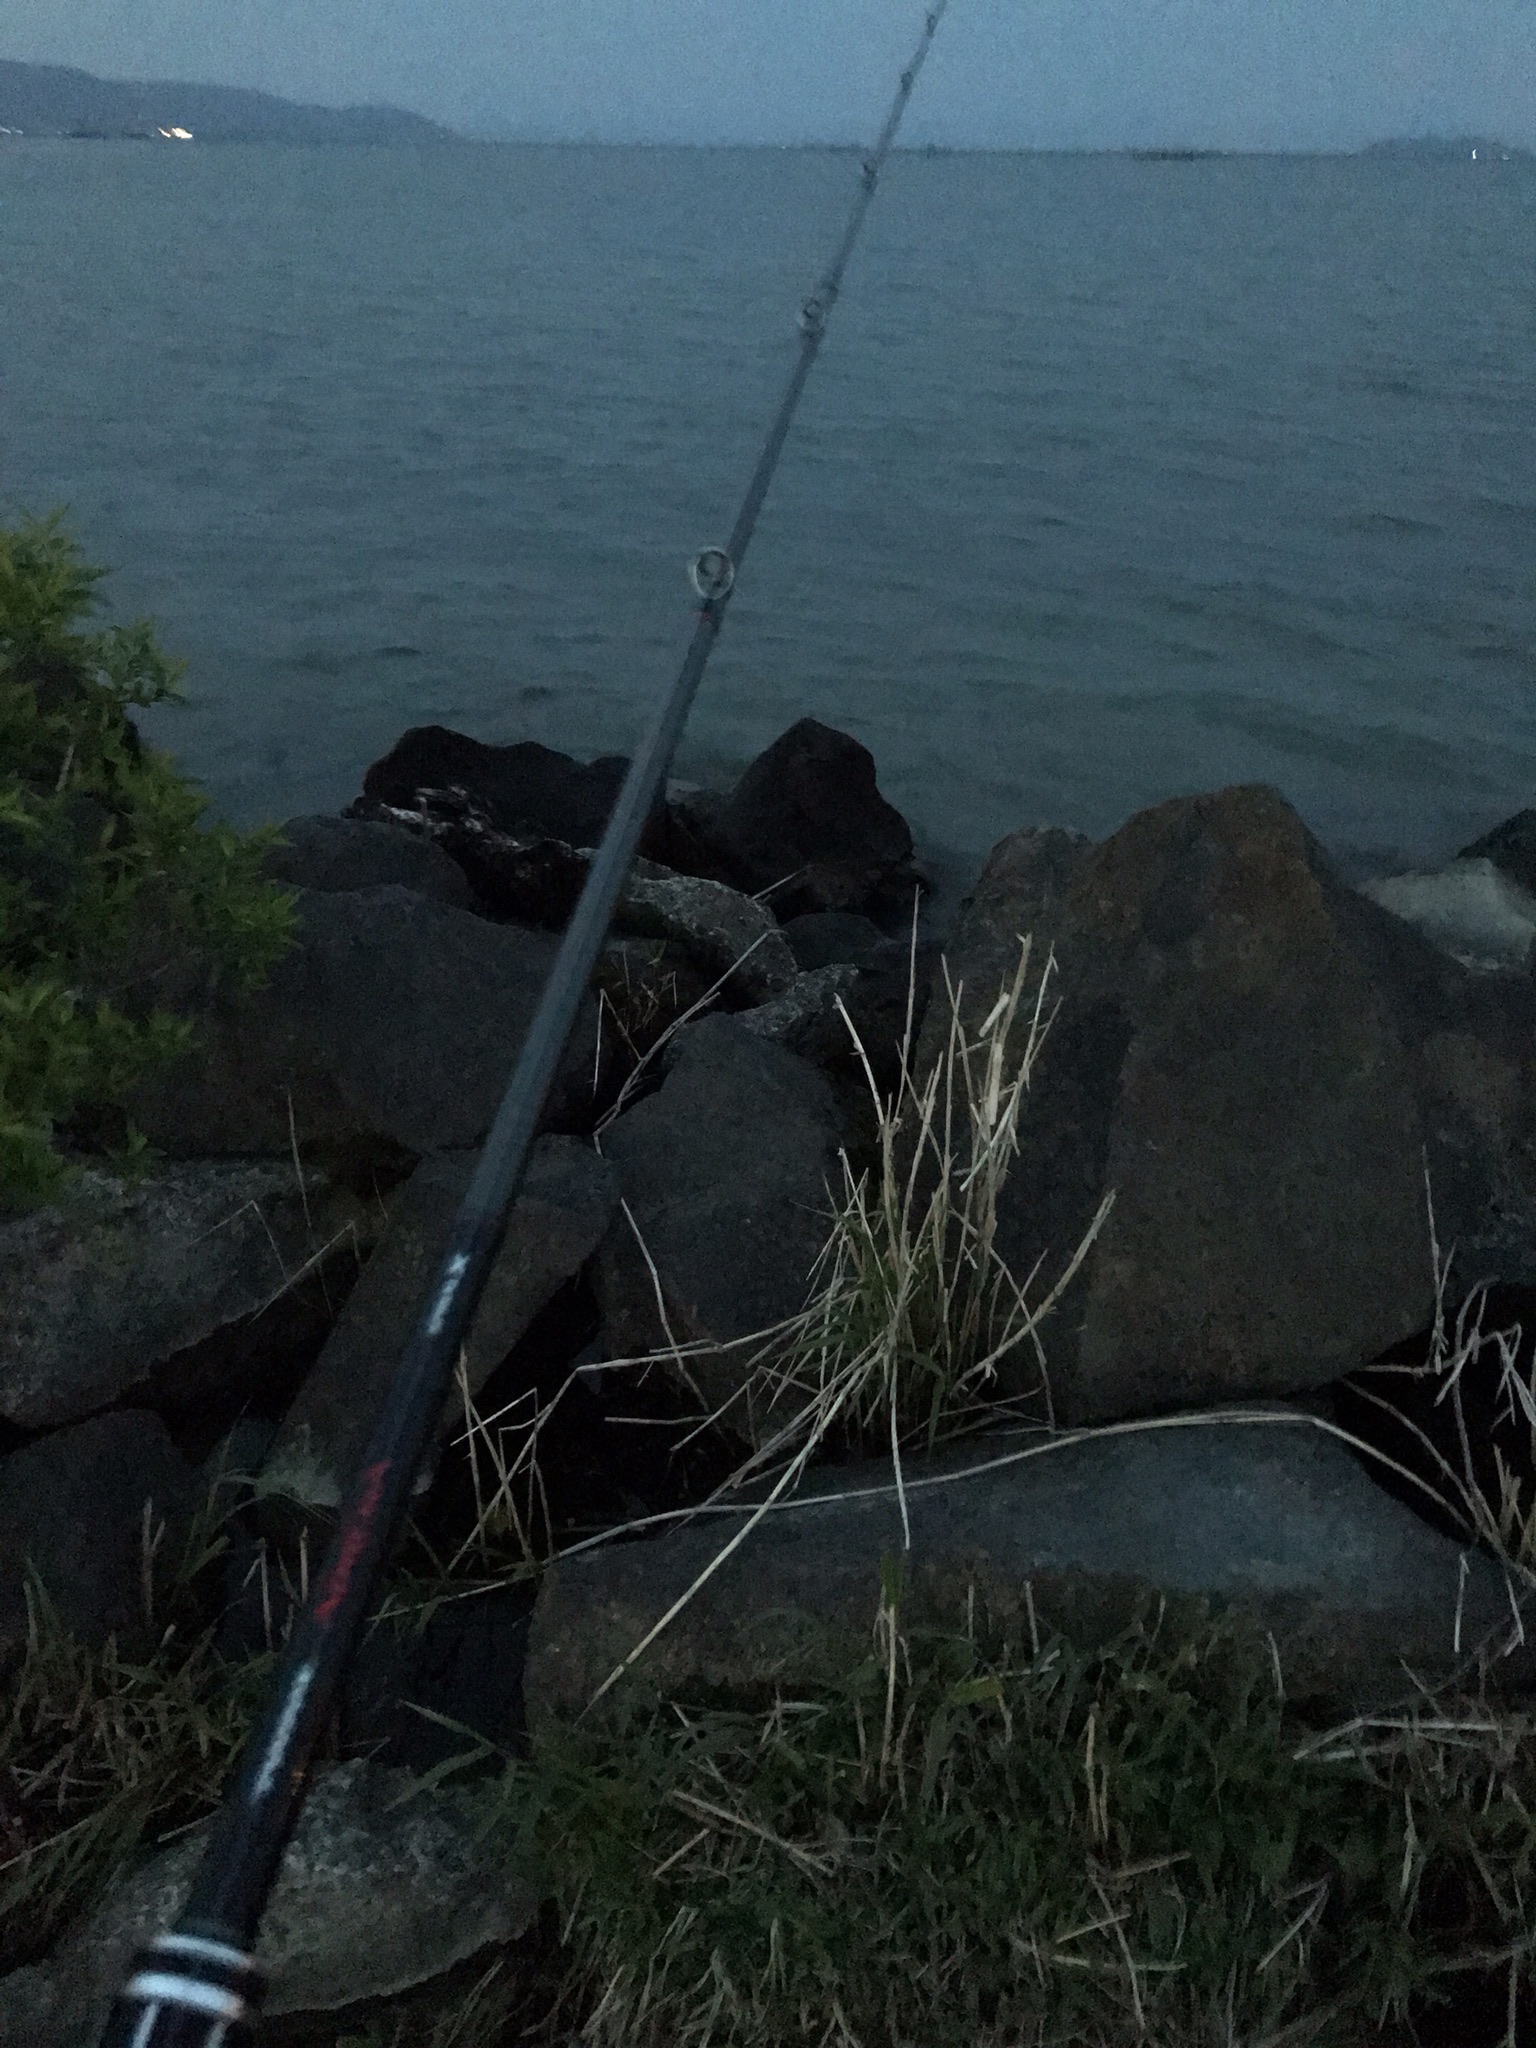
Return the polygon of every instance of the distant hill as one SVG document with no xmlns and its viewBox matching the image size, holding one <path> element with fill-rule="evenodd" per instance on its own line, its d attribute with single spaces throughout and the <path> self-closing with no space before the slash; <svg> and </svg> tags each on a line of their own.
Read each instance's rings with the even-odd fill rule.
<svg viewBox="0 0 1536 2048">
<path fill-rule="evenodd" d="M 1531 158 L 1531 152 L 1487 137 L 1464 136 L 1455 137 L 1388 138 L 1369 144 L 1363 153 L 1370 155 L 1420 159 L 1441 159 L 1503 161 Z"/>
<path fill-rule="evenodd" d="M 104 80 L 73 68 L 0 60 L 0 128 L 27 135 L 107 137 L 158 136 L 167 130 L 186 130 L 198 141 L 262 141 L 336 143 L 439 143 L 458 139 L 452 131 L 418 115 L 384 105 L 335 108 L 301 104 L 256 91 L 212 85 Z"/>
</svg>

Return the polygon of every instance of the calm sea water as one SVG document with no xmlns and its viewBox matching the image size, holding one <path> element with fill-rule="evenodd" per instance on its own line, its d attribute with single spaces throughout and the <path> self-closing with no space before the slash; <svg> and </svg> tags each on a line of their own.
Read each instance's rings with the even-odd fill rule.
<svg viewBox="0 0 1536 2048">
<path fill-rule="evenodd" d="M 1100 834 L 1148 801 L 1241 778 L 1275 782 L 1326 840 L 1377 864 L 1439 856 L 1536 795 L 1536 165 L 1337 159 L 1151 163 L 1112 158 L 964 156 L 897 160 L 879 197 L 691 727 L 683 771 L 721 776 L 805 712 L 852 730 L 874 750 L 885 787 L 932 841 L 971 851 L 1019 823 L 1061 822 Z M 475 147 L 385 151 L 21 143 L 0 147 L 0 514 L 66 502 L 121 611 L 151 613 L 188 663 L 192 705 L 153 726 L 238 820 L 338 806 L 402 727 L 427 720 L 594 753 L 627 747 L 688 629 L 687 557 L 725 532 L 794 347 L 793 315 L 849 202 L 856 166 L 839 154 Z"/>
</svg>

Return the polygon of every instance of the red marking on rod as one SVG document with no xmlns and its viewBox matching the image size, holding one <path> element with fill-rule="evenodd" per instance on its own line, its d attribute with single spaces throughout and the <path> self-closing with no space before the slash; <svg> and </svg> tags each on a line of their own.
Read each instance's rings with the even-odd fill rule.
<svg viewBox="0 0 1536 2048">
<path fill-rule="evenodd" d="M 314 1619 L 326 1625 L 332 1621 L 345 1598 L 369 1538 L 379 1507 L 385 1479 L 392 1461 L 384 1460 L 365 1468 L 365 1485 L 355 1516 L 345 1532 L 339 1555 L 328 1579 L 323 1595 L 314 1607 Z"/>
</svg>

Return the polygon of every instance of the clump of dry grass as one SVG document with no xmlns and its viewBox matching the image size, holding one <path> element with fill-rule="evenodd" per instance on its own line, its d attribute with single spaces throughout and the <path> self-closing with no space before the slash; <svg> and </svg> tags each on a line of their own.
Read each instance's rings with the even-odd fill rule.
<svg viewBox="0 0 1536 2048">
<path fill-rule="evenodd" d="M 220 1654 L 195 1589 L 198 1578 L 223 1548 L 222 1511 L 214 1504 L 195 1526 L 162 1591 L 153 1568 L 160 1532 L 146 1526 L 143 1628 L 151 1633 L 145 1654 L 130 1657 L 113 1636 L 96 1648 L 71 1637 L 36 1579 L 29 1582 L 27 1638 L 0 1705 L 0 1972 L 41 1952 L 129 1854 L 211 1811 L 259 1703 L 267 1657 L 230 1662 Z"/>
<path fill-rule="evenodd" d="M 443 1604 L 472 1597 L 519 1581 L 536 1579 L 553 1549 L 552 1523 L 540 1459 L 541 1437 L 576 1378 L 572 1373 L 548 1400 L 533 1387 L 485 1415 L 471 1393 L 462 1359 L 455 1378 L 463 1426 L 449 1441 L 465 1452 L 473 1504 L 472 1517 L 453 1549 L 435 1552 L 421 1528 L 413 1527 L 407 1557 L 398 1565 L 374 1625 L 407 1624 L 420 1629 Z"/>
<path fill-rule="evenodd" d="M 665 1364 L 688 1386 L 699 1359 L 732 1357 L 738 1386 L 725 1407 L 702 1419 L 743 1429 L 758 1447 L 736 1476 L 738 1484 L 791 1464 L 797 1475 L 823 1447 L 863 1446 L 932 1449 L 943 1438 L 997 1417 L 993 1395 L 1002 1365 L 1023 1350 L 1033 1355 L 1033 1414 L 1050 1420 L 1049 1383 L 1041 1331 L 1104 1225 L 1114 1197 L 1107 1196 L 1053 1284 L 1032 1299 L 1045 1254 L 1022 1279 L 1011 1271 L 998 1243 L 999 1198 L 1020 1144 L 1031 1080 L 1050 1028 L 1054 957 L 1037 966 L 1031 941 L 1021 937 L 1015 969 L 977 1024 L 965 1023 L 964 989 L 944 971 L 945 1035 L 937 1056 L 920 1063 L 915 1036 L 915 929 L 907 1014 L 894 1089 L 884 1090 L 846 1007 L 842 1013 L 871 1094 L 875 1164 L 858 1171 L 844 1154 L 842 1189 L 829 1197 L 829 1234 L 811 1275 L 806 1308 L 777 1325 L 722 1344 L 672 1338 L 662 1279 L 637 1228 L 667 1346 L 614 1366 Z"/>
<path fill-rule="evenodd" d="M 878 1088 L 865 1047 L 848 1022 L 874 1100 L 878 1161 L 873 1171 L 855 1174 L 845 1159 L 845 1189 L 814 1280 L 812 1304 L 786 1353 L 767 1364 L 769 1411 L 795 1416 L 779 1436 L 827 1438 L 835 1427 L 865 1441 L 887 1440 L 896 1459 L 905 1444 L 931 1450 L 941 1438 L 995 1413 L 988 1399 L 1004 1362 L 1026 1347 L 1032 1354 L 1041 1416 L 1049 1418 L 1049 1382 L 1041 1330 L 1101 1229 L 1113 1199 L 1109 1195 L 1052 1287 L 1032 1301 L 1044 1254 L 1022 1278 L 1012 1273 L 998 1246 L 999 1199 L 1020 1143 L 1028 1090 L 1049 1030 L 1053 956 L 1036 970 L 1031 942 L 1024 937 L 1013 974 L 974 1029 L 965 1026 L 961 988 L 944 972 L 946 1029 L 941 1051 L 924 1069 L 916 1061 L 910 1000 L 896 1086 L 889 1098 Z"/>
<path fill-rule="evenodd" d="M 852 1020 L 843 1012 L 870 1089 L 877 1131 L 875 1169 L 857 1174 L 844 1155 L 844 1190 L 811 1280 L 809 1305 L 797 1317 L 727 1347 L 675 1344 L 657 1355 L 686 1380 L 693 1357 L 730 1350 L 738 1355 L 741 1389 L 726 1406 L 751 1417 L 756 1446 L 712 1501 L 759 1483 L 767 1490 L 699 1579 L 635 1646 L 600 1691 L 606 1692 L 672 1622 L 705 1580 L 748 1540 L 760 1519 L 797 1490 L 815 1458 L 827 1448 L 889 1447 L 905 1527 L 902 1453 L 998 1418 L 988 1396 L 1003 1361 L 1028 1345 L 1035 1356 L 1039 1415 L 1049 1421 L 1049 1391 L 1041 1329 L 1102 1228 L 1114 1198 L 1108 1195 L 1053 1286 L 1036 1301 L 1029 1298 L 1041 1261 L 1021 1282 L 998 1248 L 999 1197 L 1019 1144 L 1030 1081 L 1049 1029 L 1052 956 L 1036 972 L 1030 938 L 1020 938 L 1017 966 L 977 1025 L 966 1025 L 962 989 L 945 971 L 946 1033 L 938 1057 L 920 1065 L 915 1034 L 916 927 L 906 1016 L 895 1091 L 883 1092 Z M 663 1327 L 668 1327 L 662 1281 L 643 1243 Z"/>
</svg>

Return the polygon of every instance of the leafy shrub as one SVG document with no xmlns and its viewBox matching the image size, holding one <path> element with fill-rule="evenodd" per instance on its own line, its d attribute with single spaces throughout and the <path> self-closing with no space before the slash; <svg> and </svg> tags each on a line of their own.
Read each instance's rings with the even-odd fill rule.
<svg viewBox="0 0 1536 2048">
<path fill-rule="evenodd" d="M 143 746 L 128 712 L 178 696 L 179 668 L 160 651 L 148 621 L 84 630 L 102 571 L 85 564 L 56 516 L 0 529 L 0 1135 L 0 1204 L 25 1205 L 51 1194 L 66 1170 L 59 1139 L 121 1144 L 131 1135 L 122 1108 L 135 1081 L 186 1046 L 193 1030 L 185 1009 L 213 976 L 258 980 L 291 937 L 291 898 L 262 878 L 261 858 L 272 836 L 201 823 L 206 801 L 165 756 Z"/>
</svg>

